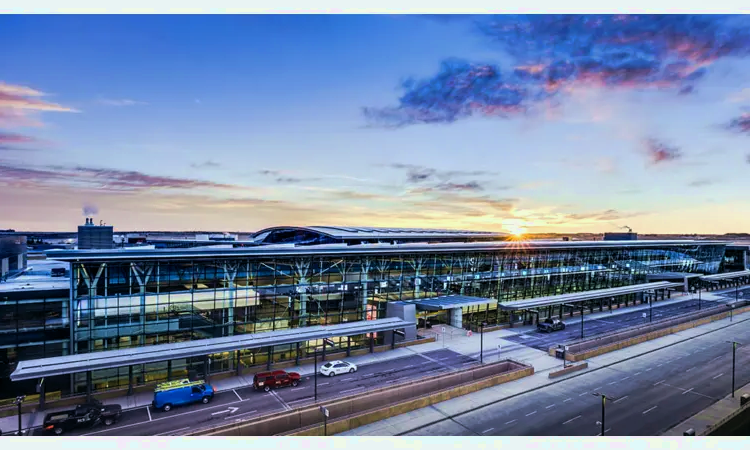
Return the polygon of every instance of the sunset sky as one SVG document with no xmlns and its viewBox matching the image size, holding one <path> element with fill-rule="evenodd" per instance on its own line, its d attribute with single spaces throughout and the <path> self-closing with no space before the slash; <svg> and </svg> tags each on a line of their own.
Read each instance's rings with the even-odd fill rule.
<svg viewBox="0 0 750 450">
<path fill-rule="evenodd" d="M 253 231 L 273 225 L 334 225 L 468 229 L 519 232 L 605 232 L 627 225 L 641 233 L 715 233 L 750 232 L 750 18 L 726 16 L 306 16 L 4 16 L 0 18 L 1 65 L 0 70 L 0 229 L 67 231 L 84 222 L 84 211 L 120 230 L 190 230 Z"/>
</svg>

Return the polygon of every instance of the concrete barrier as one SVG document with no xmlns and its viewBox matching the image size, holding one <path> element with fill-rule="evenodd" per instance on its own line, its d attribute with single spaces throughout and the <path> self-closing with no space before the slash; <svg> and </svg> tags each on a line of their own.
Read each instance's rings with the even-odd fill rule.
<svg viewBox="0 0 750 450">
<path fill-rule="evenodd" d="M 566 368 L 555 371 L 549 372 L 549 379 L 556 378 L 562 376 L 588 368 L 588 362 L 584 362 L 584 363 L 567 366 Z"/>
<path fill-rule="evenodd" d="M 384 387 L 373 391 L 351 395 L 333 400 L 265 416 L 260 419 L 245 421 L 208 430 L 196 430 L 188 435 L 197 436 L 262 436 L 285 435 L 323 435 L 323 419 L 318 406 L 324 405 L 329 411 L 328 426 L 329 434 L 336 433 L 377 421 L 390 416 L 400 414 L 533 374 L 534 367 L 513 361 L 507 360 L 459 372 L 444 374 Z"/>
<path fill-rule="evenodd" d="M 565 356 L 567 361 L 580 361 L 655 339 L 726 318 L 733 314 L 739 314 L 750 311 L 750 306 L 735 308 L 733 312 L 726 306 L 720 306 L 709 309 L 662 320 L 646 326 L 633 327 L 618 332 L 600 336 L 570 344 Z M 547 352 L 553 357 L 557 347 L 551 347 Z"/>
</svg>

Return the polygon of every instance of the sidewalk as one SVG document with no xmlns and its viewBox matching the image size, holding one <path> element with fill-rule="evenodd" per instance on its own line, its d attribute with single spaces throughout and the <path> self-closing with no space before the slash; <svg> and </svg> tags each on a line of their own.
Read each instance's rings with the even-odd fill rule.
<svg viewBox="0 0 750 450">
<path fill-rule="evenodd" d="M 529 379 L 548 381 L 547 372 L 562 365 L 561 361 L 549 356 L 546 352 L 504 339 L 506 337 L 535 330 L 536 326 L 525 326 L 505 329 L 484 333 L 483 342 L 483 355 L 486 362 L 502 359 L 511 359 L 532 365 L 535 369 L 535 375 L 512 383 L 527 390 L 540 385 L 536 383 L 529 384 Z M 446 340 L 439 337 L 436 342 L 346 358 L 346 360 L 358 365 L 381 362 L 445 348 L 478 359 L 480 354 L 480 336 L 477 332 L 468 337 L 466 331 L 446 326 Z M 134 395 L 102 400 L 106 404 L 120 404 L 125 409 L 144 407 L 151 404 L 153 392 L 141 392 Z M 248 368 L 247 373 L 210 382 L 219 392 L 252 385 L 252 374 Z M 67 407 L 50 407 L 41 412 L 22 413 L 22 425 L 24 429 L 41 426 L 46 414 L 71 408 Z M 584 322 L 649 308 L 648 304 L 584 314 Z M 5 434 L 18 428 L 17 416 L 0 417 L 0 428 Z M 286 370 L 298 372 L 304 377 L 314 374 L 314 363 L 289 368 Z M 654 303 L 656 307 L 685 301 L 691 297 L 687 294 Z M 608 355 L 621 354 L 629 349 L 594 358 L 606 360 Z M 641 349 L 656 341 L 651 341 L 631 348 Z M 703 299 L 712 300 L 713 295 L 704 293 Z M 580 322 L 580 316 L 564 319 Z M 714 323 L 699 328 L 706 331 Z M 484 398 L 484 389 L 476 398 Z M 439 324 L 435 334 L 441 334 L 441 329 Z M 598 365 L 590 362 L 589 370 Z M 426 330 L 419 329 L 421 335 Z M 685 335 L 689 330 L 679 334 Z M 668 339 L 674 335 L 660 339 Z M 587 372 L 582 370 L 576 374 Z M 734 319 L 739 320 L 740 314 Z"/>
</svg>

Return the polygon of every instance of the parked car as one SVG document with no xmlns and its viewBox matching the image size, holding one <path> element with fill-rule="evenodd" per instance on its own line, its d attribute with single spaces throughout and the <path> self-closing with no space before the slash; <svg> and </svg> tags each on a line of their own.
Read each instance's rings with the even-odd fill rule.
<svg viewBox="0 0 750 450">
<path fill-rule="evenodd" d="M 270 391 L 272 388 L 275 389 L 286 386 L 297 386 L 301 379 L 301 374 L 294 372 L 288 372 L 280 370 L 269 372 L 264 372 L 256 374 L 253 379 L 253 386 L 256 391 L 261 389 L 266 392 Z"/>
<path fill-rule="evenodd" d="M 554 331 L 565 330 L 565 324 L 561 320 L 557 319 L 548 318 L 543 322 L 538 323 L 537 328 L 541 332 L 545 332 L 549 333 Z"/>
<path fill-rule="evenodd" d="M 191 381 L 187 379 L 182 379 L 158 384 L 155 389 L 152 403 L 152 407 L 156 409 L 161 409 L 166 412 L 170 411 L 174 406 L 185 405 L 200 402 L 204 404 L 209 403 L 215 394 L 215 388 L 203 381 Z"/>
<path fill-rule="evenodd" d="M 67 431 L 83 427 L 92 427 L 102 422 L 105 426 L 113 425 L 120 417 L 122 412 L 121 406 L 116 404 L 112 405 L 104 405 L 99 401 L 94 399 L 86 404 L 77 405 L 74 409 L 51 413 L 47 414 L 44 419 L 43 428 L 45 432 L 60 435 Z"/>
<path fill-rule="evenodd" d="M 332 377 L 339 374 L 352 373 L 356 372 L 358 368 L 355 364 L 349 362 L 343 361 L 332 361 L 325 364 L 320 368 L 320 372 L 322 375 Z"/>
</svg>

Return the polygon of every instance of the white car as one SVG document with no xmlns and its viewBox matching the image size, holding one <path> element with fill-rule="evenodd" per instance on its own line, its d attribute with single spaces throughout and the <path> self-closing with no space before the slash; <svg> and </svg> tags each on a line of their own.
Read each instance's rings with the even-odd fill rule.
<svg viewBox="0 0 750 450">
<path fill-rule="evenodd" d="M 321 367 L 320 372 L 322 375 L 332 377 L 339 374 L 352 373 L 357 372 L 357 366 L 352 363 L 344 361 L 332 361 L 325 364 Z"/>
</svg>

